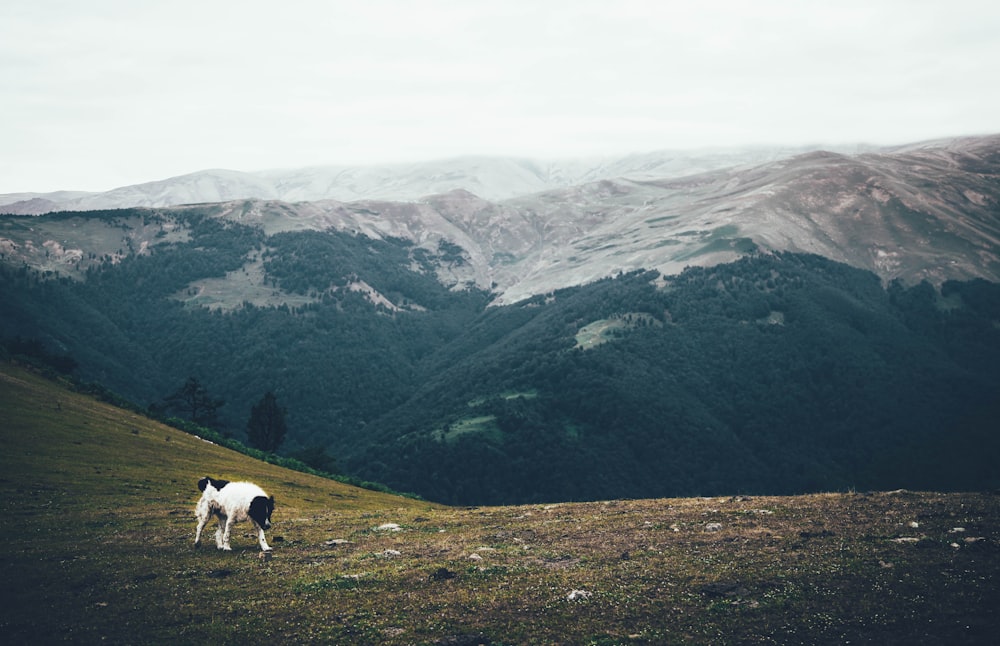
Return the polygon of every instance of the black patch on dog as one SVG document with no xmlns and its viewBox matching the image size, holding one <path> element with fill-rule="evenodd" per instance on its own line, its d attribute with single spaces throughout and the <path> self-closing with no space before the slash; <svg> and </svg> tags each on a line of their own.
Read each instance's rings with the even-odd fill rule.
<svg viewBox="0 0 1000 646">
<path fill-rule="evenodd" d="M 266 498 L 263 496 L 257 496 L 251 501 L 248 511 L 248 515 L 263 529 L 268 529 L 270 526 L 270 518 L 274 508 L 274 500 L 273 496 Z"/>
<path fill-rule="evenodd" d="M 206 476 L 199 480 L 198 487 L 200 491 L 204 492 L 208 485 L 211 484 L 216 490 L 220 490 L 227 485 L 229 481 L 220 479 L 216 479 Z"/>
</svg>

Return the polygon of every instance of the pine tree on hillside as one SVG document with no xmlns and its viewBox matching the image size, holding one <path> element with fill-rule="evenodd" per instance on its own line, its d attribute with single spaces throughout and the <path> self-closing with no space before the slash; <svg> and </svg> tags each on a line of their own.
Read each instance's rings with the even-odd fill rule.
<svg viewBox="0 0 1000 646">
<path fill-rule="evenodd" d="M 195 377 L 189 377 L 181 388 L 166 397 L 163 401 L 165 408 L 179 411 L 195 423 L 204 426 L 210 426 L 216 423 L 217 410 L 224 404 L 224 400 L 211 397 L 205 387 Z"/>
<path fill-rule="evenodd" d="M 285 411 L 277 403 L 275 395 L 269 391 L 262 398 L 251 410 L 251 414 L 247 424 L 247 430 L 248 440 L 251 446 L 265 451 L 274 452 L 281 445 L 287 432 L 287 428 L 284 415 Z"/>
</svg>

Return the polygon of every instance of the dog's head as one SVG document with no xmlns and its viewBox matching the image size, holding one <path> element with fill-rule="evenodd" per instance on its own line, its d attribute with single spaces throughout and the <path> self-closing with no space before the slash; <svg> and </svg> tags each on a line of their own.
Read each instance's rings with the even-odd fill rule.
<svg viewBox="0 0 1000 646">
<path fill-rule="evenodd" d="M 268 497 L 260 496 L 253 498 L 249 506 L 248 515 L 263 529 L 268 529 L 272 526 L 270 521 L 275 505 L 275 501 L 273 496 Z"/>
<path fill-rule="evenodd" d="M 230 481 L 213 478 L 206 476 L 198 481 L 198 487 L 200 491 L 204 492 L 210 484 L 215 490 L 220 490 L 227 485 Z"/>
</svg>

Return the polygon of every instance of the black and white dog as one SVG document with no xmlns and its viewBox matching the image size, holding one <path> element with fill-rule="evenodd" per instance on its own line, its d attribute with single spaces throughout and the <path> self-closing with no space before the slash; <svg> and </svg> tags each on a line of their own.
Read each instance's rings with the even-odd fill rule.
<svg viewBox="0 0 1000 646">
<path fill-rule="evenodd" d="M 196 507 L 196 514 L 198 521 L 194 545 L 199 546 L 203 528 L 213 516 L 218 517 L 218 528 L 215 536 L 218 549 L 231 551 L 230 538 L 231 528 L 235 523 L 250 520 L 257 530 L 259 543 L 263 551 L 267 552 L 271 550 L 265 539 L 264 530 L 271 527 L 270 519 L 275 505 L 274 496 L 269 496 L 258 486 L 249 482 L 231 482 L 206 476 L 197 483 L 203 494 Z"/>
</svg>

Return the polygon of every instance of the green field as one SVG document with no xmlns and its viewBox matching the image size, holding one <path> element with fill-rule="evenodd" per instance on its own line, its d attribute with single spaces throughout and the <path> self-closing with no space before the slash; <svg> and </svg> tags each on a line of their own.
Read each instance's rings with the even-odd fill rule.
<svg viewBox="0 0 1000 646">
<path fill-rule="evenodd" d="M 8 583 L 3 586 L 0 628 L 5 643 L 212 644 L 637 644 L 818 643 L 957 644 L 992 643 L 1000 629 L 1000 495 L 975 493 L 853 492 L 794 497 L 730 497 L 617 501 L 481 508 L 452 508 L 360 489 L 267 464 L 72 392 L 22 369 L 0 362 L 0 494 L 5 549 L 0 558 Z M 277 497 L 277 508 L 268 537 L 274 557 L 263 560 L 247 525 L 238 526 L 231 554 L 192 546 L 198 477 L 251 478 Z"/>
<path fill-rule="evenodd" d="M 647 313 L 635 312 L 625 313 L 608 319 L 601 319 L 588 324 L 579 329 L 575 336 L 576 348 L 585 349 L 590 349 L 617 338 L 628 331 L 639 326 L 654 326 L 661 327 L 662 323 Z"/>
</svg>

